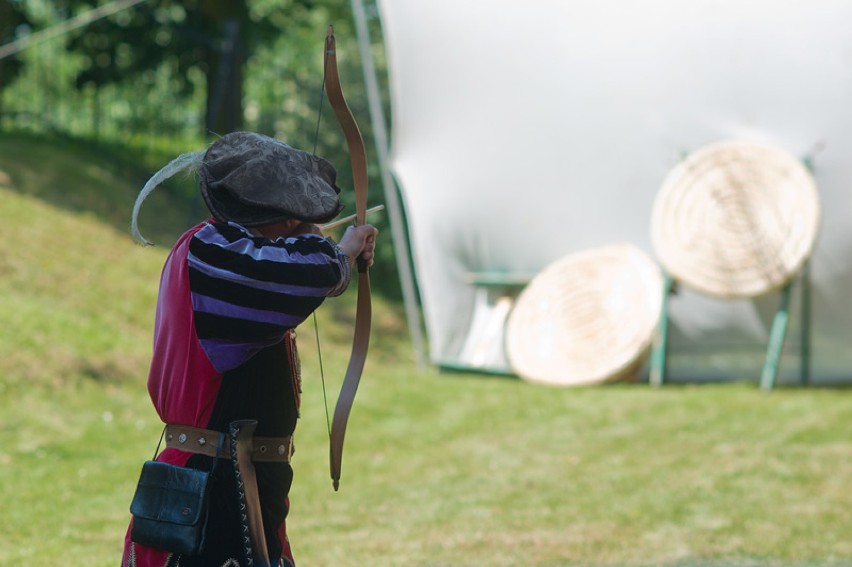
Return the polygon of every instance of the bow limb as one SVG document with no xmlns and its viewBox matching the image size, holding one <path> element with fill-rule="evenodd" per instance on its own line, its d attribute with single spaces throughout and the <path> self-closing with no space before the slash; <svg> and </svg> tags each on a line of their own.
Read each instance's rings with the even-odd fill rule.
<svg viewBox="0 0 852 567">
<path fill-rule="evenodd" d="M 369 276 L 366 263 L 358 258 L 358 293 L 354 336 L 351 356 L 336 405 L 330 433 L 330 469 L 334 490 L 338 490 L 341 471 L 342 454 L 346 427 L 366 359 L 368 349 L 371 324 L 371 297 Z M 325 72 L 324 84 L 328 99 L 343 130 L 349 151 L 353 177 L 353 185 L 355 197 L 356 225 L 365 224 L 367 205 L 367 162 L 364 142 L 354 117 L 344 97 L 340 84 L 336 60 L 336 47 L 333 28 L 329 26 L 325 46 Z"/>
</svg>

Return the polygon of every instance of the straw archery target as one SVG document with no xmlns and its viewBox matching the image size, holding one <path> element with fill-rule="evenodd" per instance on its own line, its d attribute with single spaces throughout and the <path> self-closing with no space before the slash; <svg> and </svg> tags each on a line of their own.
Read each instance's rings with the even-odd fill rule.
<svg viewBox="0 0 852 567">
<path fill-rule="evenodd" d="M 741 298 L 757 296 L 782 286 L 800 270 L 814 247 L 820 218 L 819 196 L 812 176 L 799 160 L 776 148 L 744 142 L 721 142 L 707 147 L 693 154 L 675 167 L 666 178 L 656 198 L 652 215 L 652 244 L 661 263 L 674 278 L 699 291 L 724 298 Z"/>
<path fill-rule="evenodd" d="M 662 278 L 658 267 L 641 249 L 629 244 L 619 244 L 567 256 L 551 264 L 535 277 L 519 296 L 507 322 L 506 351 L 513 370 L 521 377 L 529 381 L 557 385 L 582 385 L 615 381 L 635 370 L 649 349 L 660 314 L 662 293 Z"/>
</svg>

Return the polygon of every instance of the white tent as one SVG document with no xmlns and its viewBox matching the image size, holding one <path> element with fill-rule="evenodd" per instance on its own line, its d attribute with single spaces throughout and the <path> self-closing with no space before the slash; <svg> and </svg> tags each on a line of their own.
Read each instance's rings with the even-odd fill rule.
<svg viewBox="0 0 852 567">
<path fill-rule="evenodd" d="M 409 223 L 415 271 L 422 298 L 432 361 L 438 364 L 480 365 L 466 358 L 474 321 L 496 305 L 478 305 L 468 274 L 497 271 L 522 276 L 535 273 L 567 254 L 620 242 L 631 242 L 651 255 L 650 226 L 652 206 L 664 177 L 683 155 L 717 141 L 734 139 L 765 143 L 812 161 L 824 212 L 812 264 L 813 364 L 816 377 L 849 373 L 852 361 L 852 303 L 847 297 L 852 285 L 852 128 L 852 3 L 841 0 L 524 0 L 378 0 L 391 73 L 392 121 L 390 166 L 400 186 Z M 690 354 L 681 370 L 707 371 L 715 376 L 760 368 L 777 294 L 754 300 L 720 300 L 685 290 L 670 304 L 675 333 L 670 352 Z M 734 368 L 726 352 L 749 351 L 744 368 Z M 498 353 L 480 366 L 491 369 L 506 369 Z M 795 301 L 791 322 L 797 327 Z"/>
</svg>

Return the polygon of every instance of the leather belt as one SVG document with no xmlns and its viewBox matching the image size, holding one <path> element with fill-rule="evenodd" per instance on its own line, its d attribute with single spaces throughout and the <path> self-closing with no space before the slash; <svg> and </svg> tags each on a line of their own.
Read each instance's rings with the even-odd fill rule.
<svg viewBox="0 0 852 567">
<path fill-rule="evenodd" d="M 166 447 L 198 454 L 227 459 L 231 459 L 231 445 L 230 438 L 226 436 L 221 452 L 217 455 L 217 443 L 219 435 L 227 435 L 216 431 L 180 425 L 168 424 L 165 430 Z M 251 461 L 260 462 L 282 462 L 289 463 L 294 451 L 293 436 L 279 437 L 265 437 L 253 436 L 252 441 Z"/>
</svg>

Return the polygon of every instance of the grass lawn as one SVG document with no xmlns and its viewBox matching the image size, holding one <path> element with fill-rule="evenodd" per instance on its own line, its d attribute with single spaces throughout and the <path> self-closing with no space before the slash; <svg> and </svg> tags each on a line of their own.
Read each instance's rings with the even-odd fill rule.
<svg viewBox="0 0 852 567">
<path fill-rule="evenodd" d="M 533 387 L 518 381 L 457 375 L 414 375 L 391 368 L 374 369 L 365 385 L 351 430 L 341 495 L 330 494 L 324 472 L 321 426 L 300 458 L 292 527 L 294 544 L 322 565 L 804 565 L 852 563 L 849 529 L 852 525 L 850 400 L 847 391 L 779 390 L 767 395 L 746 384 L 655 389 L 638 385 L 568 390 Z M 306 416 L 306 420 L 321 422 L 321 416 Z"/>
<path fill-rule="evenodd" d="M 310 350 L 305 348 L 305 411 L 298 431 L 290 535 L 301 565 L 621 565 L 852 565 L 852 491 L 852 456 L 849 391 L 828 390 L 777 390 L 767 395 L 748 385 L 651 388 L 639 385 L 556 391 L 508 379 L 416 372 L 407 365 L 370 360 L 347 434 L 340 493 L 333 493 L 328 473 L 326 428 L 321 389 Z M 127 519 L 127 508 L 139 467 L 153 450 L 160 429 L 140 381 L 116 387 L 89 380 L 56 388 L 24 389 L 0 401 L 0 493 L 6 505 L 0 519 L 0 564 L 115 565 Z M 329 383 L 341 376 L 342 365 L 325 360 Z"/>
<path fill-rule="evenodd" d="M 322 388 L 311 325 L 300 332 L 305 392 L 294 463 L 296 477 L 288 526 L 297 559 L 302 566 L 726 566 L 784 567 L 852 565 L 852 388 L 782 388 L 763 393 L 751 382 L 651 388 L 642 384 L 570 389 L 535 386 L 514 379 L 416 370 L 411 360 L 397 307 L 377 302 L 371 353 L 348 428 L 340 492 L 333 493 L 328 471 L 328 442 Z M 15 180 L 0 181 L 0 317 L 0 566 L 36 565 L 117 566 L 130 502 L 142 462 L 152 455 L 161 429 L 144 386 L 157 279 L 167 246 L 141 249 L 121 230 L 89 213 L 52 207 L 29 192 L 14 191 Z M 330 412 L 345 369 L 351 330 L 351 295 L 324 305 L 319 318 Z"/>
</svg>

